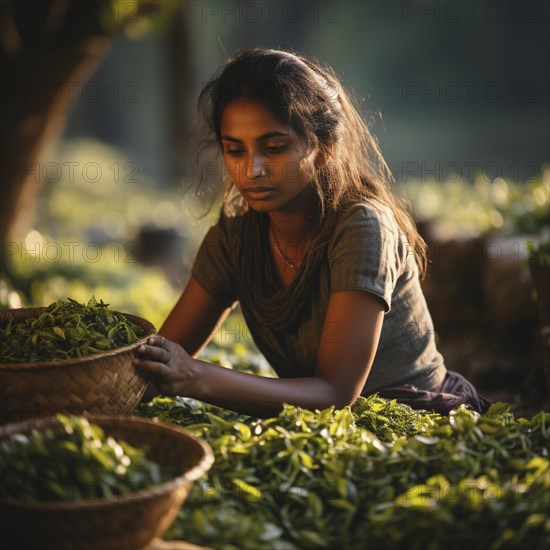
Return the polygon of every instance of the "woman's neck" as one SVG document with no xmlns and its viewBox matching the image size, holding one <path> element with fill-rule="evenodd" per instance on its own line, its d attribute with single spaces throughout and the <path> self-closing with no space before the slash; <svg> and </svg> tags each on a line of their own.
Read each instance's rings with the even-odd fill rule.
<svg viewBox="0 0 550 550">
<path fill-rule="evenodd" d="M 275 211 L 269 212 L 270 224 L 278 239 L 289 244 L 291 243 L 304 242 L 312 228 L 312 216 L 315 203 L 315 190 L 310 186 L 306 191 L 300 194 L 292 203 L 283 209 L 279 209 Z"/>
</svg>

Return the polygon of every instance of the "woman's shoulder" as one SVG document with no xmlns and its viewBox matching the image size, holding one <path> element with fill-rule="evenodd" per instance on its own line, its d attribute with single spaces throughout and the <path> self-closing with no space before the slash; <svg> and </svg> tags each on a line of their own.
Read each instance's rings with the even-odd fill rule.
<svg viewBox="0 0 550 550">
<path fill-rule="evenodd" d="M 375 199 L 368 199 L 348 205 L 340 214 L 336 221 L 334 235 L 352 228 L 357 230 L 363 227 L 366 231 L 373 230 L 383 233 L 389 232 L 395 235 L 399 235 L 399 226 L 391 208 Z"/>
<path fill-rule="evenodd" d="M 383 256 L 387 263 L 395 263 L 400 270 L 407 257 L 408 249 L 406 239 L 391 208 L 376 200 L 364 200 L 364 201 L 352 204 L 343 211 L 336 223 L 328 244 L 328 259 L 333 262 L 346 256 L 350 262 L 362 261 L 366 253 L 380 261 Z"/>
</svg>

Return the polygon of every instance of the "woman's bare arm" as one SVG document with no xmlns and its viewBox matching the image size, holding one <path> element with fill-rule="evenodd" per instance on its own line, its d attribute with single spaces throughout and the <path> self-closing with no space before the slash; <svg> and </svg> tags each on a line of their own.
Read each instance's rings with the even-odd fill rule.
<svg viewBox="0 0 550 550">
<path fill-rule="evenodd" d="M 156 375 L 159 381 L 159 388 L 165 395 L 179 395 L 192 397 L 227 408 L 256 416 L 270 416 L 279 412 L 284 402 L 314 410 L 334 405 L 341 407 L 352 404 L 360 393 L 370 371 L 378 345 L 383 319 L 384 305 L 380 298 L 363 291 L 341 291 L 331 296 L 319 349 L 316 373 L 310 377 L 282 379 L 264 377 L 238 372 L 195 359 L 171 341 L 161 338 L 153 339 L 156 344 L 144 347 L 143 351 L 151 358 L 147 361 L 139 360 L 136 364 Z"/>
<path fill-rule="evenodd" d="M 231 312 L 232 308 L 221 305 L 206 292 L 192 276 L 181 296 L 158 332 L 166 338 L 180 344 L 191 356 L 196 356 L 206 345 L 219 326 Z"/>
<path fill-rule="evenodd" d="M 222 306 L 207 293 L 192 276 L 179 299 L 159 330 L 159 334 L 177 343 L 192 356 L 197 356 L 206 345 L 219 326 L 231 312 L 231 307 Z M 150 380 L 142 401 L 148 401 L 160 393 L 154 382 Z"/>
</svg>

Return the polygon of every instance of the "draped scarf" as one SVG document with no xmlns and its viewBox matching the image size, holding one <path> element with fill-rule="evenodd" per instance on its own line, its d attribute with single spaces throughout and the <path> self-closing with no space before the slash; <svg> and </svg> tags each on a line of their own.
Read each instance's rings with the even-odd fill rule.
<svg viewBox="0 0 550 550">
<path fill-rule="evenodd" d="M 236 277 L 237 291 L 242 310 L 248 323 L 252 312 L 252 317 L 259 320 L 249 327 L 258 346 L 263 351 L 275 337 L 282 343 L 285 331 L 296 331 L 300 317 L 307 314 L 311 302 L 311 291 L 318 280 L 319 270 L 327 267 L 327 253 L 328 239 L 323 237 L 328 233 L 328 226 L 324 223 L 323 235 L 308 244 L 301 264 L 292 282 L 285 288 L 280 281 L 270 252 L 269 233 L 269 215 L 249 209 L 243 216 L 239 217 L 239 226 L 234 234 L 236 241 L 233 246 L 236 253 Z"/>
</svg>

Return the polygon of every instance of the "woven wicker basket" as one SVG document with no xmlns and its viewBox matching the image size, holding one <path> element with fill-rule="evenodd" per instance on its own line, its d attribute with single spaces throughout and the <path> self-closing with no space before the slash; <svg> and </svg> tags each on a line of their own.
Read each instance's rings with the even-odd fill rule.
<svg viewBox="0 0 550 550">
<path fill-rule="evenodd" d="M 212 450 L 205 441 L 176 426 L 152 420 L 136 417 L 89 417 L 90 422 L 100 425 L 107 434 L 136 446 L 149 448 L 147 456 L 162 466 L 176 467 L 182 474 L 168 481 L 126 496 L 110 499 L 41 503 L 17 501 L 0 496 L 0 522 L 2 526 L 2 548 L 74 549 L 121 550 L 125 549 L 136 550 L 145 547 L 154 537 L 162 537 L 174 520 L 194 481 L 208 471 L 214 460 Z M 34 428 L 43 429 L 53 427 L 57 421 L 52 417 L 10 424 L 0 427 L 0 440 L 16 433 L 28 433 Z"/>
<path fill-rule="evenodd" d="M 59 412 L 77 415 L 83 413 L 111 415 L 131 413 L 139 403 L 145 391 L 147 383 L 146 375 L 134 368 L 132 361 L 137 347 L 156 331 L 154 326 L 144 319 L 128 314 L 124 314 L 127 319 L 141 327 L 144 331 L 145 336 L 137 342 L 123 347 L 79 358 L 64 360 L 28 363 L 0 364 L 0 424 L 35 417 L 47 417 Z M 12 310 L 0 310 L 0 326 L 5 326 L 10 318 L 21 319 L 39 316 L 46 308 L 25 308 Z"/>
</svg>

